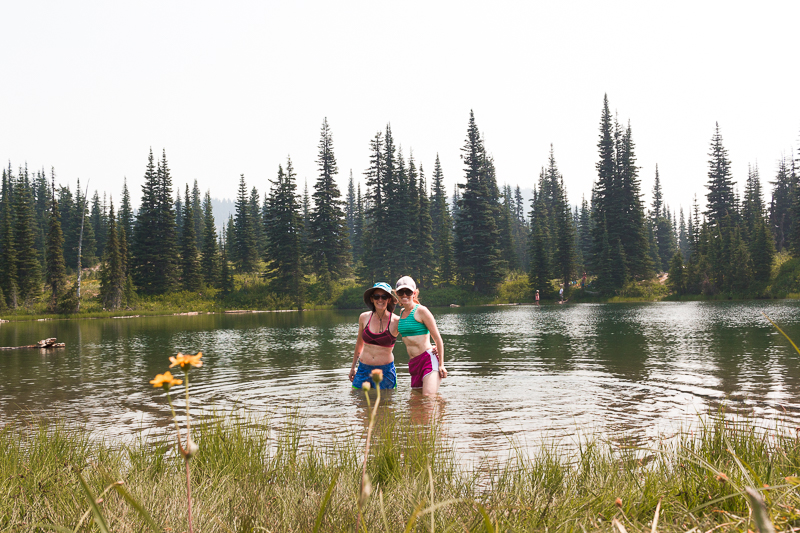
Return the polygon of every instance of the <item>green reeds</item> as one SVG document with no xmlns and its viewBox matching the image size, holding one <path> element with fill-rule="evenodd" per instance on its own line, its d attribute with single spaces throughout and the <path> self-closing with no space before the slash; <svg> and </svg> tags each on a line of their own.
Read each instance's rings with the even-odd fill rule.
<svg viewBox="0 0 800 533">
<path fill-rule="evenodd" d="M 800 526 L 800 442 L 791 423 L 777 421 L 767 428 L 756 427 L 755 420 L 716 414 L 699 419 L 695 427 L 647 448 L 627 446 L 599 439 L 587 440 L 571 451 L 549 443 L 530 451 L 516 450 L 501 463 L 470 466 L 459 461 L 451 440 L 435 422 L 420 426 L 385 409 L 379 411 L 367 464 L 374 495 L 364 502 L 361 531 L 612 531 L 614 520 L 628 531 L 651 531 L 658 509 L 657 531 L 748 531 L 766 527 L 765 515 L 779 532 Z M 325 441 L 306 435 L 300 418 L 274 426 L 267 421 L 245 416 L 219 416 L 193 424 L 193 438 L 203 451 L 192 459 L 192 490 L 194 529 L 202 532 L 276 531 L 353 531 L 362 471 L 364 432 Z M 82 518 L 88 507 L 78 472 L 95 496 L 119 480 L 129 499 L 112 487 L 97 505 L 110 531 L 120 533 L 153 529 L 128 501 L 135 500 L 162 530 L 185 531 L 187 527 L 184 461 L 177 452 L 174 438 L 139 439 L 120 447 L 94 438 L 85 430 L 38 420 L 30 425 L 8 425 L 0 433 L 0 531 L 39 531 L 47 523 L 72 531 L 100 531 L 91 518 Z M 753 487 L 764 501 L 761 509 L 747 493 L 745 487 Z"/>
</svg>

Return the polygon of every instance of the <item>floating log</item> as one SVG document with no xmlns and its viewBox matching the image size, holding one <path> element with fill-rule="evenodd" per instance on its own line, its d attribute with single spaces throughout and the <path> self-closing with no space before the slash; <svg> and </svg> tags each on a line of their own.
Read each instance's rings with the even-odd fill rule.
<svg viewBox="0 0 800 533">
<path fill-rule="evenodd" d="M 66 343 L 58 343 L 56 338 L 48 338 L 41 340 L 36 344 L 14 347 L 0 347 L 0 350 L 30 349 L 47 349 L 64 348 Z"/>
</svg>

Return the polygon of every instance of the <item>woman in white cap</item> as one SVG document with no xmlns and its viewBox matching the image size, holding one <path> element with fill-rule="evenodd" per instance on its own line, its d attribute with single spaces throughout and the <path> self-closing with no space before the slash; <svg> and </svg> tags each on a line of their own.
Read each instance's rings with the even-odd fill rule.
<svg viewBox="0 0 800 533">
<path fill-rule="evenodd" d="M 392 313 L 395 306 L 396 299 L 389 284 L 384 282 L 378 282 L 364 292 L 363 300 L 371 310 L 361 314 L 359 318 L 359 327 L 354 356 L 349 375 L 353 388 L 361 389 L 364 382 L 369 382 L 371 387 L 375 387 L 376 383 L 371 378 L 372 371 L 379 368 L 384 375 L 380 383 L 380 389 L 396 389 L 396 373 L 393 355 L 393 348 L 397 335 L 398 316 Z"/>
<path fill-rule="evenodd" d="M 409 371 L 411 375 L 411 388 L 416 389 L 422 389 L 423 395 L 433 395 L 437 393 L 442 379 L 447 377 L 447 371 L 444 365 L 444 345 L 434 317 L 427 307 L 421 305 L 418 298 L 419 292 L 413 279 L 409 276 L 403 276 L 396 283 L 395 291 L 398 296 L 403 309 L 398 322 L 398 330 L 409 354 Z M 431 336 L 436 346 L 431 344 Z"/>
</svg>

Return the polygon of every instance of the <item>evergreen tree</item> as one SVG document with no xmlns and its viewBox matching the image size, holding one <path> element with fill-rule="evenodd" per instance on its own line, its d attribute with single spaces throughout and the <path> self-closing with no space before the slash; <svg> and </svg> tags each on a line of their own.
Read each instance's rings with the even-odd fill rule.
<svg viewBox="0 0 800 533">
<path fill-rule="evenodd" d="M 251 225 L 254 236 L 256 254 L 259 258 L 263 257 L 266 248 L 265 235 L 265 228 L 262 222 L 264 218 L 264 214 L 260 205 L 258 190 L 253 186 L 248 203 L 249 214 L 248 218 Z"/>
<path fill-rule="evenodd" d="M 500 233 L 500 246 L 502 256 L 508 270 L 516 270 L 518 266 L 516 250 L 514 244 L 512 223 L 513 215 L 513 200 L 510 186 L 506 185 L 503 190 L 502 199 L 502 203 L 499 210 L 498 224 Z"/>
<path fill-rule="evenodd" d="M 314 206 L 310 222 L 310 245 L 309 254 L 314 272 L 319 276 L 325 274 L 339 278 L 346 276 L 349 271 L 350 253 L 343 201 L 340 199 L 341 195 L 335 181 L 335 176 L 338 172 L 333 147 L 332 136 L 326 118 L 322 126 L 317 160 L 319 173 L 313 194 Z"/>
<path fill-rule="evenodd" d="M 195 226 L 196 244 L 196 249 L 201 250 L 203 246 L 203 241 L 204 221 L 201 194 L 196 178 L 193 185 L 191 200 L 194 225 Z M 188 202 L 188 195 L 187 197 L 187 204 Z"/>
<path fill-rule="evenodd" d="M 256 222 L 253 218 L 253 210 L 250 204 L 245 177 L 241 174 L 238 193 L 235 205 L 236 209 L 235 219 L 233 227 L 233 235 L 234 239 L 230 244 L 230 255 L 238 271 L 247 273 L 256 271 L 258 263 L 258 243 L 256 229 Z"/>
<path fill-rule="evenodd" d="M 588 202 L 583 196 L 580 210 L 578 228 L 577 227 L 580 250 L 584 261 L 584 270 L 589 269 L 593 246 L 592 239 L 592 234 L 591 213 Z"/>
<path fill-rule="evenodd" d="M 16 281 L 19 293 L 19 297 L 22 302 L 28 303 L 41 292 L 41 266 L 38 259 L 39 255 L 36 246 L 36 229 L 35 212 L 31 185 L 27 178 L 27 173 L 21 172 L 14 191 L 14 250 L 17 256 L 16 265 L 17 277 Z"/>
<path fill-rule="evenodd" d="M 234 291 L 235 288 L 233 275 L 230 269 L 229 262 L 227 255 L 227 246 L 224 246 L 221 261 L 221 271 L 220 276 L 221 282 L 221 289 L 224 294 L 229 294 Z"/>
<path fill-rule="evenodd" d="M 683 258 L 681 252 L 677 252 L 670 261 L 669 268 L 669 275 L 667 280 L 667 284 L 670 290 L 679 295 L 684 294 L 686 289 L 686 282 L 684 272 Z"/>
<path fill-rule="evenodd" d="M 431 202 L 432 233 L 434 258 L 437 269 L 437 277 L 440 284 L 450 283 L 454 278 L 455 267 L 452 244 L 452 231 L 453 223 L 444 186 L 444 178 L 439 157 L 437 153 L 433 176 Z"/>
<path fill-rule="evenodd" d="M 151 148 L 145 174 L 145 182 L 142 187 L 142 200 L 136 219 L 133 240 L 133 279 L 138 287 L 146 294 L 162 294 L 174 288 L 177 282 L 176 228 L 174 206 L 172 198 L 172 182 L 164 151 L 161 159 L 156 166 Z"/>
<path fill-rule="evenodd" d="M 417 239 L 413 249 L 417 270 L 415 279 L 420 287 L 431 288 L 436 274 L 432 232 L 433 234 L 433 224 L 431 216 L 431 207 L 427 192 L 427 186 L 422 165 L 420 165 L 419 173 L 418 194 L 419 199 L 418 216 L 419 223 Z"/>
<path fill-rule="evenodd" d="M 796 185 L 791 176 L 785 156 L 779 162 L 778 171 L 775 181 L 771 182 L 773 187 L 769 213 L 769 221 L 774 237 L 776 250 L 780 252 L 789 247 L 792 239 L 792 231 L 795 219 L 795 211 Z"/>
<path fill-rule="evenodd" d="M 512 242 L 514 250 L 516 264 L 515 268 L 519 268 L 527 270 L 530 260 L 528 252 L 529 229 L 525 217 L 525 212 L 524 200 L 519 186 L 517 186 L 514 192 L 512 215 Z M 508 193 L 510 196 L 510 187 L 508 187 Z"/>
<path fill-rule="evenodd" d="M 174 206 L 175 215 L 176 227 L 177 234 L 182 234 L 184 221 L 184 213 L 183 202 L 181 197 L 180 188 L 176 192 L 176 198 Z"/>
<path fill-rule="evenodd" d="M 207 191 L 204 198 L 203 207 L 203 242 L 201 258 L 201 269 L 202 277 L 208 285 L 214 286 L 218 284 L 220 279 L 220 262 L 215 222 L 211 202 L 210 191 Z"/>
<path fill-rule="evenodd" d="M 187 201 L 184 210 L 184 220 L 181 243 L 181 276 L 182 288 L 187 291 L 199 291 L 202 287 L 203 281 L 196 243 L 193 207 L 192 202 Z M 185 198 L 190 199 L 190 194 L 188 184 L 186 184 Z"/>
<path fill-rule="evenodd" d="M 101 273 L 101 298 L 103 302 L 104 308 L 112 310 L 120 308 L 123 302 L 126 282 L 127 277 L 125 273 L 124 256 L 121 250 L 118 235 L 116 218 L 114 212 L 113 203 L 110 204 L 108 216 L 108 231 L 103 266 Z"/>
<path fill-rule="evenodd" d="M 17 271 L 17 264 L 18 258 L 15 246 L 14 231 L 14 221 L 13 176 L 9 165 L 8 171 L 3 170 L 2 181 L 2 197 L 0 205 L 0 289 L 3 293 L 8 306 L 16 309 L 18 302 Z"/>
<path fill-rule="evenodd" d="M 124 178 L 121 204 L 119 212 L 119 218 L 118 229 L 124 229 L 126 236 L 132 236 L 133 234 L 134 216 L 126 180 Z"/>
<path fill-rule="evenodd" d="M 764 218 L 764 204 L 761 189 L 759 174 L 757 166 L 752 167 L 748 164 L 748 177 L 746 182 L 744 199 L 742 203 L 742 219 L 744 226 L 746 236 L 750 236 L 754 235 L 755 228 L 759 220 Z"/>
<path fill-rule="evenodd" d="M 715 132 L 711 140 L 708 180 L 707 208 L 705 212 L 709 225 L 713 227 L 721 223 L 726 216 L 734 217 L 736 213 L 733 186 L 727 151 L 722 144 L 722 137 L 717 122 Z"/>
<path fill-rule="evenodd" d="M 288 158 L 286 174 L 279 165 L 277 180 L 273 181 L 269 199 L 271 219 L 267 225 L 268 260 L 264 275 L 270 282 L 270 286 L 274 291 L 291 297 L 298 310 L 303 309 L 305 288 L 303 266 L 303 257 L 301 244 L 302 224 L 302 217 L 300 199 L 298 195 L 292 161 Z"/>
<path fill-rule="evenodd" d="M 497 213 L 499 206 L 495 200 L 496 182 L 492 182 L 493 178 L 492 168 L 488 165 L 485 150 L 474 118 L 474 114 L 471 110 L 466 141 L 462 149 L 467 183 L 458 185 L 464 191 L 458 205 L 460 212 L 455 222 L 455 250 L 458 274 L 463 283 L 471 286 L 476 293 L 491 293 L 502 279 L 504 262 L 498 245 L 500 241 L 500 232 L 497 226 Z"/>
<path fill-rule="evenodd" d="M 531 202 L 530 222 L 531 228 L 529 246 L 530 265 L 528 271 L 529 284 L 532 292 L 539 291 L 541 298 L 549 298 L 552 294 L 551 276 L 552 270 L 552 241 L 550 233 L 550 215 L 545 197 L 534 188 L 534 196 Z M 542 171 L 540 178 L 540 190 L 544 180 L 544 172 Z"/>
<path fill-rule="evenodd" d="M 356 225 L 356 213 L 357 209 L 356 204 L 356 194 L 352 170 L 351 168 L 349 178 L 345 214 L 347 224 L 348 234 L 354 263 L 359 259 L 355 252 L 358 247 L 356 240 L 355 223 Z"/>
<path fill-rule="evenodd" d="M 364 236 L 362 240 L 362 254 L 363 272 L 359 272 L 359 278 L 366 283 L 370 284 L 376 281 L 390 279 L 389 268 L 389 258 L 390 248 L 382 245 L 382 238 L 390 234 L 391 230 L 389 215 L 387 207 L 389 197 L 387 189 L 385 165 L 385 159 L 383 153 L 383 134 L 379 131 L 370 142 L 370 166 L 365 172 L 367 191 L 365 213 L 365 223 L 363 231 Z"/>
<path fill-rule="evenodd" d="M 64 240 L 60 220 L 60 214 L 55 194 L 55 176 L 54 171 L 51 171 L 52 187 L 52 200 L 50 204 L 49 228 L 47 238 L 46 269 L 46 281 L 51 293 L 50 303 L 49 307 L 51 311 L 55 310 L 59 298 L 66 288 L 66 270 L 63 253 Z"/>
<path fill-rule="evenodd" d="M 365 216 L 360 183 L 357 186 L 356 203 L 354 221 L 354 232 L 351 236 L 351 242 L 353 242 L 353 250 L 352 250 L 354 263 L 363 260 L 363 240 L 365 220 Z"/>
</svg>

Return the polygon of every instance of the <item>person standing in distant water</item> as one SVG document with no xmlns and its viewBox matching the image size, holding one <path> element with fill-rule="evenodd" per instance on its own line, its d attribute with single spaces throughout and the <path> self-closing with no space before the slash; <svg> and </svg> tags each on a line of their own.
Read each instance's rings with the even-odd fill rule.
<svg viewBox="0 0 800 533">
<path fill-rule="evenodd" d="M 537 306 L 540 305 L 540 297 L 539 290 L 536 290 L 535 293 L 535 302 Z"/>
<path fill-rule="evenodd" d="M 380 389 L 396 389 L 396 372 L 393 355 L 393 349 L 398 332 L 398 316 L 393 314 L 396 299 L 389 284 L 384 282 L 377 282 L 363 294 L 364 301 L 371 310 L 361 314 L 359 318 L 359 327 L 354 356 L 349 375 L 353 388 L 361 389 L 364 382 L 369 382 L 372 388 L 376 386 L 371 378 L 371 374 L 374 369 L 381 369 L 384 377 L 380 383 Z"/>
<path fill-rule="evenodd" d="M 424 395 L 435 395 L 438 391 L 442 379 L 447 377 L 448 373 L 444 365 L 444 345 L 434 317 L 427 307 L 421 305 L 418 298 L 419 292 L 413 279 L 409 276 L 403 276 L 396 283 L 395 290 L 403 307 L 398 324 L 398 330 L 409 354 L 409 371 L 411 375 L 411 389 L 421 389 Z M 435 347 L 431 343 L 431 335 L 435 343 Z"/>
<path fill-rule="evenodd" d="M 563 285 L 562 285 L 559 291 L 560 302 L 563 303 L 564 299 L 563 298 L 564 289 Z"/>
</svg>

